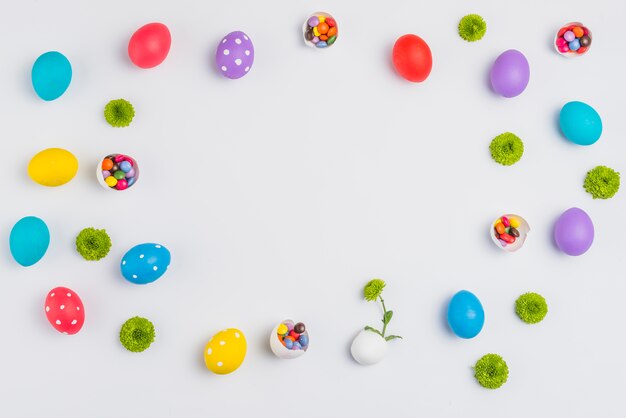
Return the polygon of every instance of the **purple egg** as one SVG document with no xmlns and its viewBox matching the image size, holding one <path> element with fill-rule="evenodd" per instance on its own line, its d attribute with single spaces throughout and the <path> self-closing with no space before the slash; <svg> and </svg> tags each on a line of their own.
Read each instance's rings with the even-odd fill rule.
<svg viewBox="0 0 626 418">
<path fill-rule="evenodd" d="M 528 85 L 530 74 L 529 64 L 526 58 L 521 52 L 512 49 L 504 52 L 497 58 L 491 70 L 490 76 L 492 88 L 499 94 L 507 98 L 515 97 L 522 93 Z"/>
<path fill-rule="evenodd" d="M 221 74 L 232 79 L 237 79 L 246 75 L 252 66 L 254 59 L 254 48 L 251 40 L 244 32 L 236 31 L 228 34 L 219 43 L 216 54 L 216 65 Z"/>
<path fill-rule="evenodd" d="M 591 219 L 586 212 L 581 209 L 573 207 L 567 210 L 559 217 L 555 224 L 554 231 L 554 238 L 556 243 L 560 250 L 571 256 L 578 256 L 584 254 L 592 245 L 594 238 L 594 227 Z"/>
</svg>

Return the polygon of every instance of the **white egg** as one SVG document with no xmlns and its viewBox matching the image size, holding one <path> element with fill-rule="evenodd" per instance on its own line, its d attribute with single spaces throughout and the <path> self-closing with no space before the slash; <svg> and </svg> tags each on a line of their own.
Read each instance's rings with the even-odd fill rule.
<svg viewBox="0 0 626 418">
<path fill-rule="evenodd" d="M 378 363 L 385 357 L 388 346 L 387 341 L 377 333 L 367 330 L 362 330 L 354 339 L 351 346 L 351 354 L 356 361 L 362 365 L 372 365 Z"/>
</svg>

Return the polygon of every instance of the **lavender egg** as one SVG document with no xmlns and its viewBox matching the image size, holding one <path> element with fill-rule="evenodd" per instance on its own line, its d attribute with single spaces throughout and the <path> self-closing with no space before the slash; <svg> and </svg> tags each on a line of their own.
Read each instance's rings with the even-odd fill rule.
<svg viewBox="0 0 626 418">
<path fill-rule="evenodd" d="M 221 40 L 218 46 L 216 54 L 216 65 L 221 74 L 230 79 L 237 79 L 242 77 L 247 74 L 252 66 L 254 59 L 254 48 L 251 40 L 244 32 L 236 31 L 228 34 Z"/>
</svg>

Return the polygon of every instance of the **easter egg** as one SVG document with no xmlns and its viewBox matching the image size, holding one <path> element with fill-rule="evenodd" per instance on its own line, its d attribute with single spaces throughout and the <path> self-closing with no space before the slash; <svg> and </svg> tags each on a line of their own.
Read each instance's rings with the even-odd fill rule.
<svg viewBox="0 0 626 418">
<path fill-rule="evenodd" d="M 21 219 L 14 225 L 10 233 L 10 251 L 16 262 L 25 267 L 33 265 L 39 261 L 45 254 L 48 248 L 50 240 L 50 236 L 48 228 L 44 221 L 37 217 L 29 216 Z"/>
<path fill-rule="evenodd" d="M 138 284 L 145 284 L 153 282 L 162 276 L 166 271 L 170 263 L 170 253 L 163 245 L 152 243 L 144 243 L 131 248 L 123 257 L 121 263 L 121 271 L 124 278 L 133 283 Z"/>
<path fill-rule="evenodd" d="M 55 51 L 49 51 L 39 56 L 32 67 L 31 76 L 32 85 L 37 95 L 42 99 L 46 101 L 51 101 L 60 97 L 68 88 L 72 78 L 72 68 L 68 59 L 62 53 Z"/>
<path fill-rule="evenodd" d="M 128 45 L 128 54 L 131 60 L 136 66 L 146 69 L 155 67 L 162 63 L 168 55 L 171 44 L 171 35 L 166 25 L 157 22 L 147 24 L 138 29 L 132 36 Z"/>
<path fill-rule="evenodd" d="M 378 334 L 372 331 L 363 329 L 355 338 L 352 343 L 350 348 L 352 356 L 360 365 L 373 365 L 383 360 L 387 351 L 388 345 L 386 340 Z"/>
<path fill-rule="evenodd" d="M 554 239 L 559 249 L 570 256 L 578 256 L 584 254 L 592 245 L 594 238 L 594 228 L 592 220 L 586 212 L 578 208 L 574 207 L 563 212 L 557 220 L 554 227 Z"/>
<path fill-rule="evenodd" d="M 38 152 L 30 161 L 28 167 L 28 174 L 31 179 L 42 186 L 54 187 L 62 185 L 73 179 L 77 172 L 78 168 L 78 161 L 74 155 L 68 151 L 60 148 L 51 148 Z"/>
<path fill-rule="evenodd" d="M 469 339 L 474 337 L 479 334 L 483 327 L 485 318 L 483 307 L 479 299 L 473 293 L 463 290 L 455 294 L 449 303 L 447 314 L 448 323 L 453 332 L 458 336 L 462 338 Z"/>
<path fill-rule="evenodd" d="M 559 121 L 561 130 L 567 139 L 576 144 L 581 145 L 590 145 L 595 143 L 600 137 L 602 133 L 602 121 L 598 113 L 592 107 L 585 103 L 577 101 L 573 101 L 565 104 L 560 111 Z"/>
<path fill-rule="evenodd" d="M 530 69 L 529 64 L 525 56 L 519 51 L 512 49 L 504 52 L 498 57 L 492 67 L 490 74 L 491 84 L 495 92 L 507 98 L 515 97 L 521 94 L 528 85 L 530 76 Z"/>
<path fill-rule="evenodd" d="M 207 368 L 217 374 L 228 374 L 233 372 L 238 369 L 245 359 L 247 348 L 246 340 L 243 333 L 237 329 L 231 328 L 219 332 L 213 336 L 206 346 L 204 352 L 204 359 Z"/>
<path fill-rule="evenodd" d="M 405 79 L 412 82 L 422 82 L 428 77 L 432 69 L 432 56 L 431 51 L 427 43 L 421 37 L 411 34 L 407 34 L 398 38 L 393 47 L 392 58 L 393 64 L 397 72 Z"/>
<path fill-rule="evenodd" d="M 84 324 L 85 316 L 84 306 L 79 296 L 71 289 L 64 287 L 56 287 L 49 292 L 46 298 L 44 307 L 47 319 L 56 330 L 64 334 L 72 335 L 78 333 Z"/>
<path fill-rule="evenodd" d="M 254 48 L 251 40 L 244 32 L 236 31 L 228 34 L 219 42 L 216 54 L 216 64 L 220 73 L 226 77 L 232 79 L 237 79 L 242 77 L 248 73 L 254 61 Z"/>
</svg>

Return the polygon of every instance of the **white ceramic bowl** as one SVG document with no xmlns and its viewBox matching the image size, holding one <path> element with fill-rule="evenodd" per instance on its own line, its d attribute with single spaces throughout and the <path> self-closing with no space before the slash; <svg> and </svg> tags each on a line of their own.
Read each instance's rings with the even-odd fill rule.
<svg viewBox="0 0 626 418">
<path fill-rule="evenodd" d="M 504 214 L 495 219 L 491 224 L 489 232 L 492 239 L 495 244 L 501 249 L 508 252 L 514 252 L 522 247 L 526 239 L 527 235 L 530 230 L 529 224 L 527 222 L 524 218 L 518 215 L 512 214 Z M 499 239 L 495 235 L 495 224 L 503 215 L 510 219 L 513 217 L 518 219 L 520 222 L 520 226 L 516 229 L 519 231 L 520 235 L 514 243 L 503 246 Z"/>
<path fill-rule="evenodd" d="M 570 22 L 562 26 L 556 33 L 553 41 L 553 45 L 556 51 L 562 56 L 570 58 L 585 55 L 589 50 L 593 44 L 593 36 L 591 31 L 580 22 Z M 587 35 L 591 38 L 592 42 L 591 44 L 585 52 L 578 54 L 580 53 L 569 51 L 564 53 L 560 51 L 556 43 L 556 42 L 559 37 L 559 32 L 564 28 L 569 26 L 579 26 L 584 28 L 588 30 L 588 34 Z"/>
<path fill-rule="evenodd" d="M 96 170 L 96 176 L 98 181 L 104 188 L 118 192 L 127 190 L 135 186 L 139 178 L 140 172 L 139 167 L 135 159 L 131 157 L 127 154 L 121 154 L 128 158 L 132 162 L 133 168 L 135 172 L 135 179 L 133 184 L 125 189 L 119 190 L 114 187 L 108 186 L 105 181 L 103 176 L 102 163 L 105 159 L 112 156 L 114 157 L 120 155 L 120 153 L 113 153 L 105 156 L 100 159 L 97 165 Z"/>
</svg>

